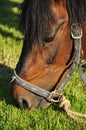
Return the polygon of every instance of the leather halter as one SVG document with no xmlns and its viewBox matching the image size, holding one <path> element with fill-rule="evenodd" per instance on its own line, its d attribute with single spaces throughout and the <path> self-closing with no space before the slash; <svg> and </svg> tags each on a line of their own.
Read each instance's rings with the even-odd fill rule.
<svg viewBox="0 0 86 130">
<path fill-rule="evenodd" d="M 12 78 L 15 83 L 21 86 L 25 89 L 39 96 L 44 98 L 48 101 L 51 102 L 49 101 L 53 101 L 55 102 L 54 98 L 57 96 L 58 97 L 60 96 L 63 89 L 73 73 L 76 68 L 76 66 L 77 68 L 80 62 L 81 45 L 82 30 L 80 24 L 76 23 L 77 24 L 72 24 L 71 29 L 71 36 L 73 40 L 74 48 L 74 58 L 73 62 L 70 67 L 66 75 L 62 81 L 59 87 L 57 87 L 59 88 L 55 90 L 51 92 L 50 92 L 37 86 L 30 83 L 24 80 L 20 77 L 18 76 L 15 70 L 14 71 L 14 76 Z"/>
</svg>

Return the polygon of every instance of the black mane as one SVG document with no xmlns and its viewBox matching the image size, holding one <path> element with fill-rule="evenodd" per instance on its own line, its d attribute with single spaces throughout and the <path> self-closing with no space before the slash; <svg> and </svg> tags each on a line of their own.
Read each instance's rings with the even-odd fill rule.
<svg viewBox="0 0 86 130">
<path fill-rule="evenodd" d="M 79 23 L 86 22 L 86 0 L 66 0 L 67 8 L 69 16 L 70 22 L 71 23 Z"/>
<path fill-rule="evenodd" d="M 28 39 L 27 39 L 29 42 L 33 42 L 33 40 L 41 41 L 40 40 L 41 38 L 45 36 L 42 35 L 44 35 L 46 30 L 46 26 L 49 26 L 50 22 L 54 21 L 53 20 L 53 18 L 50 11 L 50 7 L 51 3 L 50 0 L 24 0 L 24 1 L 21 6 L 21 22 L 23 29 L 24 35 L 25 33 L 26 38 L 28 37 Z"/>
</svg>

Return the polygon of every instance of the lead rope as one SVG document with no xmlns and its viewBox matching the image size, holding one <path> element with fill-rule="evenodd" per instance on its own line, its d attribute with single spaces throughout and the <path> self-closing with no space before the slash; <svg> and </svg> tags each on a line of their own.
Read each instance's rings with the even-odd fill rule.
<svg viewBox="0 0 86 130">
<path fill-rule="evenodd" d="M 69 116 L 74 119 L 77 119 L 77 117 L 81 117 L 86 118 L 86 114 L 83 114 L 72 110 L 71 107 L 70 101 L 66 99 L 64 95 L 62 95 L 62 100 L 59 105 L 59 107 L 64 109 L 64 110 L 67 114 Z"/>
</svg>

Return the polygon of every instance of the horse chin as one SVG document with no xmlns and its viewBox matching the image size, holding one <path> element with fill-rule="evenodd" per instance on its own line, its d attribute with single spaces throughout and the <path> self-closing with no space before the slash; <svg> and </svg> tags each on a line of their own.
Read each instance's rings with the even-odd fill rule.
<svg viewBox="0 0 86 130">
<path fill-rule="evenodd" d="M 32 108 L 27 108 L 29 112 L 30 111 L 31 111 L 35 109 L 35 108 L 44 109 L 48 108 L 49 107 L 51 103 L 46 100 L 41 98 L 42 99 L 37 100 L 39 101 L 34 102 L 34 104 L 30 107 Z M 28 105 L 27 104 L 27 106 L 28 106 Z"/>
<path fill-rule="evenodd" d="M 43 98 L 39 105 L 40 110 L 41 109 L 44 109 L 49 107 L 51 103 L 44 99 Z"/>
</svg>

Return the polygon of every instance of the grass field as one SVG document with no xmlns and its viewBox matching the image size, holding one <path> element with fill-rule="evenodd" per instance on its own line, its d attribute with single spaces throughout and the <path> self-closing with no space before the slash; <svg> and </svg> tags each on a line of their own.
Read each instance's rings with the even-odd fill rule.
<svg viewBox="0 0 86 130">
<path fill-rule="evenodd" d="M 26 110 L 20 110 L 17 106 L 12 97 L 11 92 L 11 86 L 12 88 L 11 82 L 10 84 L 12 72 L 16 65 L 20 55 L 23 41 L 23 36 L 19 30 L 19 26 L 18 21 L 19 21 L 18 16 L 18 8 L 22 0 L 0 0 L 0 130 L 86 130 L 86 119 L 83 119 L 79 118 L 78 120 L 74 120 L 67 116 L 67 114 L 55 104 L 53 104 L 48 108 L 44 110 L 37 109 L 33 110 L 35 111 L 29 112 Z M 66 98 L 70 100 L 72 109 L 79 112 L 84 113 L 86 113 L 86 90 L 83 86 L 78 74 L 78 68 L 74 73 L 71 79 L 68 83 L 64 91 L 63 92 L 66 97 Z"/>
</svg>

